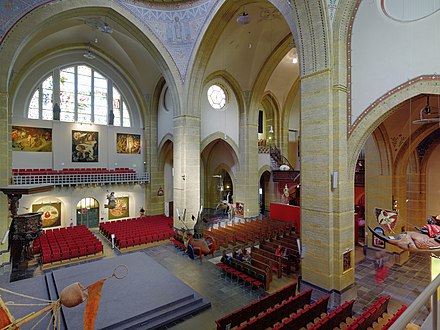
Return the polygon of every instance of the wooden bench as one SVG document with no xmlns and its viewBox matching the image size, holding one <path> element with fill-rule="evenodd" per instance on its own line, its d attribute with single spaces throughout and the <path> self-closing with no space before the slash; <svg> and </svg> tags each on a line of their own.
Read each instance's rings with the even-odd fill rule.
<svg viewBox="0 0 440 330">
<path fill-rule="evenodd" d="M 253 302 L 242 308 L 215 321 L 217 325 L 217 330 L 223 330 L 237 326 L 253 317 L 257 316 L 261 313 L 290 298 L 296 296 L 296 289 L 297 283 L 295 282 L 279 290 L 254 302 Z M 299 298 L 298 294 L 298 304 L 303 303 L 302 305 L 309 303 L 311 295 L 311 290 L 308 292 L 304 292 Z"/>
<path fill-rule="evenodd" d="M 285 270 L 287 274 L 290 274 L 291 270 L 291 264 L 290 260 L 286 257 L 282 256 L 278 256 L 275 254 L 276 250 L 274 251 L 270 251 L 260 248 L 255 247 L 251 247 L 251 252 L 254 252 L 262 255 L 276 261 L 280 262 L 281 268 Z"/>
<path fill-rule="evenodd" d="M 251 264 L 239 260 L 234 258 L 227 261 L 227 265 L 228 265 L 262 282 L 264 290 L 268 290 L 270 286 L 270 283 L 272 279 L 270 267 L 266 265 L 253 260 Z"/>
<path fill-rule="evenodd" d="M 300 256 L 297 250 L 281 245 L 286 249 L 287 253 L 287 257 L 291 266 L 292 266 L 296 269 L 294 270 L 299 270 L 300 260 Z M 267 241 L 263 241 L 265 242 L 260 242 L 260 248 L 266 250 L 275 252 L 279 244 L 277 244 L 273 242 Z"/>
<path fill-rule="evenodd" d="M 271 258 L 267 257 L 262 254 L 258 253 L 260 250 L 254 247 L 251 247 L 251 256 L 252 260 L 257 260 L 269 265 L 270 269 L 277 274 L 277 277 L 280 278 L 282 277 L 282 269 L 281 262 L 278 260 L 274 260 Z"/>
</svg>

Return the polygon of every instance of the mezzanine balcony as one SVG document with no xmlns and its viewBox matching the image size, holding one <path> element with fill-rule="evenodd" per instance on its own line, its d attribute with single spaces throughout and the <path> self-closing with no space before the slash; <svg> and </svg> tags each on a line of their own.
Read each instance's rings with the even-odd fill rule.
<svg viewBox="0 0 440 330">
<path fill-rule="evenodd" d="M 104 184 L 131 183 L 138 184 L 150 183 L 150 176 L 148 172 L 144 172 L 140 173 L 128 168 L 117 168 L 113 170 L 109 170 L 104 168 L 72 168 L 70 169 L 57 170 L 47 169 L 13 169 L 12 180 L 14 185 L 27 185 L 48 184 L 52 184 L 55 186 L 70 186 L 81 185 Z"/>
</svg>

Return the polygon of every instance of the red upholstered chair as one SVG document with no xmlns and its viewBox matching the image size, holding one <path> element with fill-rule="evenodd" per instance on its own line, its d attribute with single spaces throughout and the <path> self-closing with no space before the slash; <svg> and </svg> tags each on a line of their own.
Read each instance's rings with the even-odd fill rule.
<svg viewBox="0 0 440 330">
<path fill-rule="evenodd" d="M 42 263 L 44 264 L 51 263 L 51 255 L 49 251 L 49 254 L 44 254 L 43 252 L 42 257 Z"/>
<path fill-rule="evenodd" d="M 70 259 L 70 251 L 68 248 L 66 249 L 61 250 L 61 260 L 66 260 Z"/>
<path fill-rule="evenodd" d="M 87 251 L 86 246 L 80 246 L 79 249 L 79 256 L 85 256 L 87 255 Z"/>
</svg>

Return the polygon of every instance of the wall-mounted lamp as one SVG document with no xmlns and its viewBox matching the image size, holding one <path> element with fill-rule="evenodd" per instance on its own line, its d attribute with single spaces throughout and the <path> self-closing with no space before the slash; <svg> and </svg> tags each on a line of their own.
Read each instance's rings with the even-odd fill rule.
<svg viewBox="0 0 440 330">
<path fill-rule="evenodd" d="M 333 171 L 333 172 L 331 176 L 331 186 L 332 190 L 337 189 L 338 185 L 338 173 L 337 171 Z"/>
</svg>

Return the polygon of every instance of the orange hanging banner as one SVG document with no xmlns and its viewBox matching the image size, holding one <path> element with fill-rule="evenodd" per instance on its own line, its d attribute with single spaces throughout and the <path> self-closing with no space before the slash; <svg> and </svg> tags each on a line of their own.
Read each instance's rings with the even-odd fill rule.
<svg viewBox="0 0 440 330">
<path fill-rule="evenodd" d="M 7 308 L 7 307 L 4 303 L 1 297 L 0 298 L 0 329 L 2 329 L 7 326 L 11 325 L 14 320 L 14 319 Z"/>
<path fill-rule="evenodd" d="M 84 330 L 94 330 L 94 324 L 97 314 L 100 302 L 102 292 L 102 288 L 104 283 L 107 279 L 103 279 L 88 286 L 88 295 L 86 307 L 84 315 Z"/>
</svg>

